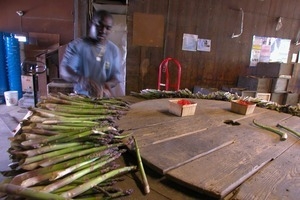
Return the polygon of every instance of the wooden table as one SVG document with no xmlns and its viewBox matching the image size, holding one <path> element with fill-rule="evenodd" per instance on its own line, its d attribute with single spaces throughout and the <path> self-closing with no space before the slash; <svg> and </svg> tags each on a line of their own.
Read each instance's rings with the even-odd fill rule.
<svg viewBox="0 0 300 200">
<path fill-rule="evenodd" d="M 210 196 L 221 199 L 225 198 L 242 199 L 299 199 L 300 193 L 300 139 L 288 132 L 288 140 L 280 141 L 279 135 L 253 125 L 253 119 L 263 124 L 275 127 L 279 123 L 300 132 L 300 118 L 295 116 L 266 109 L 256 107 L 254 113 L 249 115 L 242 115 L 231 112 L 229 102 L 212 100 L 196 99 L 197 105 L 195 115 L 191 116 L 179 117 L 168 113 L 168 99 L 152 100 L 142 101 L 131 105 L 131 109 L 126 116 L 122 117 L 118 123 L 119 128 L 132 133 L 138 142 L 144 163 L 168 179 L 200 193 L 204 193 Z M 240 125 L 236 126 L 225 124 L 224 120 L 238 121 Z"/>
</svg>

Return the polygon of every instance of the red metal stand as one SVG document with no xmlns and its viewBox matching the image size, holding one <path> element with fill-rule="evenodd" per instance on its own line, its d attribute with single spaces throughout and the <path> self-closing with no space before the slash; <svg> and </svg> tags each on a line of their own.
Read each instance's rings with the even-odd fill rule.
<svg viewBox="0 0 300 200">
<path fill-rule="evenodd" d="M 165 87 L 165 89 L 167 92 L 170 88 L 170 84 L 169 71 L 168 67 L 169 61 L 173 61 L 177 66 L 177 79 L 175 84 L 174 87 L 176 91 L 179 90 L 180 86 L 181 72 L 181 65 L 178 60 L 169 57 L 163 60 L 159 67 L 158 80 L 158 90 L 161 90 L 161 87 Z M 162 72 L 165 73 L 165 83 L 162 83 Z"/>
</svg>

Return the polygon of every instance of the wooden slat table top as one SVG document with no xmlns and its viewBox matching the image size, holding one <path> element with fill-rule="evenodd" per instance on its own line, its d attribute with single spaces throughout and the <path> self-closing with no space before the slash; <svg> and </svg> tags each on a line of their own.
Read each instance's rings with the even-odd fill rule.
<svg viewBox="0 0 300 200">
<path fill-rule="evenodd" d="M 278 135 L 269 131 L 257 127 L 252 123 L 253 119 L 263 124 L 275 127 L 279 123 L 295 130 L 300 131 L 300 118 L 291 116 L 291 115 L 261 108 L 256 108 L 253 114 L 247 115 L 242 115 L 230 112 L 230 102 L 198 99 L 192 99 L 198 103 L 195 116 L 178 117 L 173 115 L 168 112 L 168 99 L 158 99 L 139 102 L 132 105 L 129 113 L 118 122 L 120 128 L 133 133 L 139 144 L 142 157 L 146 164 L 167 178 L 194 190 L 203 193 L 219 198 L 224 198 L 229 195 L 234 191 L 242 184 L 239 196 L 245 196 L 242 192 L 243 186 L 254 176 L 263 169 L 267 169 L 272 160 L 277 159 L 285 155 L 288 150 L 294 152 L 300 149 L 298 139 L 289 133 L 289 138 L 285 141 L 281 141 Z M 237 121 L 241 124 L 237 127 L 222 123 L 227 119 Z M 299 158 L 291 161 L 292 165 L 300 165 Z M 299 170 L 295 177 L 299 182 Z M 251 193 L 256 195 L 256 189 Z"/>
<path fill-rule="evenodd" d="M 265 199 L 296 200 L 300 198 L 300 162 L 300 139 L 299 141 L 290 148 L 282 155 L 273 161 L 266 167 L 262 169 L 256 174 L 238 188 L 235 193 L 235 199 Z"/>
</svg>

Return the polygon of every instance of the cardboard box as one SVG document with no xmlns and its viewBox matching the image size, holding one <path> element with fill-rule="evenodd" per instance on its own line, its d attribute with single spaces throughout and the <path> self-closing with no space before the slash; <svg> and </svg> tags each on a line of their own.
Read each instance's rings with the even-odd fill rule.
<svg viewBox="0 0 300 200">
<path fill-rule="evenodd" d="M 272 87 L 271 92 L 282 92 L 287 91 L 287 90 L 289 79 L 285 78 L 273 78 L 272 83 Z"/>
<path fill-rule="evenodd" d="M 226 92 L 230 92 L 231 88 L 233 88 L 237 86 L 235 85 L 222 85 L 221 90 Z"/>
<path fill-rule="evenodd" d="M 299 94 L 297 93 L 286 93 L 285 98 L 283 102 L 283 105 L 297 105 L 297 104 L 299 101 Z"/>
<path fill-rule="evenodd" d="M 252 76 L 239 76 L 238 81 L 238 82 L 237 86 L 242 88 L 246 88 L 246 90 L 250 90 L 259 92 L 264 93 L 269 93 L 271 89 L 272 83 L 272 78 L 264 78 Z"/>
<path fill-rule="evenodd" d="M 257 105 L 253 103 L 245 105 L 243 104 L 238 103 L 239 100 L 232 100 L 231 103 L 231 111 L 239 114 L 246 115 L 251 114 L 253 113 L 256 106 Z"/>
<path fill-rule="evenodd" d="M 254 97 L 255 98 L 256 97 L 256 93 L 258 92 L 255 91 L 246 90 L 242 91 L 242 92 L 241 96 L 244 97 Z"/>
<path fill-rule="evenodd" d="M 279 93 L 275 92 L 277 93 L 271 93 L 271 97 L 270 101 L 278 103 L 279 105 L 283 105 L 284 103 L 284 101 L 286 97 L 286 92 L 277 92 Z"/>
<path fill-rule="evenodd" d="M 239 95 L 240 96 L 242 96 L 242 92 L 247 89 L 245 88 L 240 88 L 234 87 L 236 88 L 230 88 L 230 91 L 228 92 Z"/>
<path fill-rule="evenodd" d="M 293 64 L 287 64 L 275 62 L 271 63 L 258 63 L 256 67 L 256 75 L 260 77 L 275 77 L 273 78 L 282 77 L 291 77 L 293 73 Z"/>
<path fill-rule="evenodd" d="M 182 99 L 178 99 L 174 100 L 169 100 L 169 112 L 173 114 L 181 117 L 186 116 L 194 115 L 197 105 L 198 104 L 190 100 L 191 104 L 187 105 L 181 105 L 177 103 L 177 102 Z"/>
</svg>

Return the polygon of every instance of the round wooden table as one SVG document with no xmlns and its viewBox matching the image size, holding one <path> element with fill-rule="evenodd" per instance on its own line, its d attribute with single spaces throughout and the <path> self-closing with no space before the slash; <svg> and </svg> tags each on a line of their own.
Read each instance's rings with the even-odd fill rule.
<svg viewBox="0 0 300 200">
<path fill-rule="evenodd" d="M 198 99 L 190 99 L 197 103 L 195 114 L 191 116 L 180 117 L 169 113 L 169 99 L 157 99 L 138 102 L 131 105 L 130 111 L 117 122 L 119 128 L 132 133 L 138 142 L 144 164 L 150 167 L 169 180 L 173 181 L 197 192 L 202 193 L 218 198 L 223 198 L 235 195 L 235 199 L 298 199 L 300 192 L 300 145 L 299 138 L 288 132 L 287 140 L 281 141 L 279 135 L 253 125 L 253 119 L 262 124 L 274 127 L 279 123 L 296 131 L 300 132 L 300 118 L 292 115 L 257 107 L 252 114 L 243 115 L 232 112 L 230 102 L 222 101 Z M 239 123 L 240 125 L 225 124 L 224 120 L 231 120 Z"/>
</svg>

